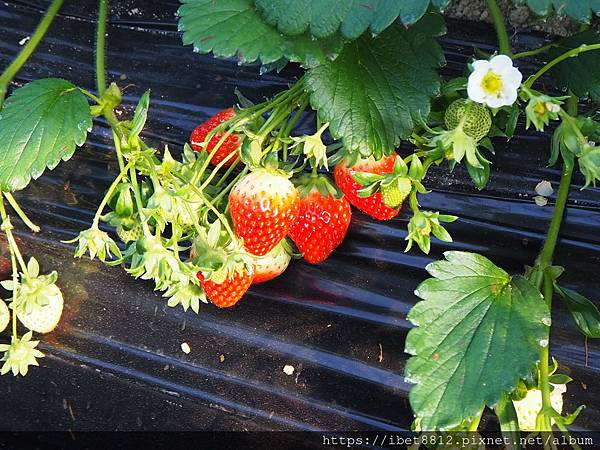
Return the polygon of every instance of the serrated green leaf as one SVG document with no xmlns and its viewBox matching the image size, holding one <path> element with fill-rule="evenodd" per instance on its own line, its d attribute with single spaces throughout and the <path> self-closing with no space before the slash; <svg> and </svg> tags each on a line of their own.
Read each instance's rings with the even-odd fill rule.
<svg viewBox="0 0 600 450">
<path fill-rule="evenodd" d="M 25 188 L 32 178 L 37 179 L 47 168 L 51 170 L 62 160 L 68 160 L 74 153 L 76 146 L 80 146 L 85 142 L 88 132 L 92 127 L 90 108 L 86 98 L 72 83 L 62 79 L 48 78 L 34 81 L 15 91 L 7 101 L 0 115 L 0 189 L 7 192 L 16 191 Z"/>
<path fill-rule="evenodd" d="M 590 51 L 582 53 L 575 57 L 569 58 L 553 67 L 549 72 L 551 77 L 558 88 L 565 89 L 570 89 L 576 95 L 581 98 L 590 98 L 596 102 L 600 103 L 600 51 Z M 554 58 L 566 52 L 583 44 L 595 44 L 600 43 L 600 32 L 591 29 L 559 41 L 556 47 L 551 49 L 549 53 L 550 57 Z"/>
<path fill-rule="evenodd" d="M 346 45 L 336 60 L 327 62 L 307 72 L 307 87 L 311 93 L 310 100 L 322 120 L 330 123 L 330 131 L 334 138 L 343 140 L 346 150 L 353 152 L 357 151 L 366 156 L 392 152 L 399 143 L 401 137 L 409 137 L 416 122 L 427 117 L 430 109 L 430 98 L 438 92 L 440 87 L 440 78 L 435 69 L 444 63 L 443 53 L 435 38 L 444 32 L 445 26 L 440 16 L 430 12 L 408 30 L 398 23 L 389 27 L 377 38 L 364 36 Z"/>
<path fill-rule="evenodd" d="M 236 57 L 240 63 L 251 63 L 259 60 L 262 64 L 269 64 L 285 59 L 311 67 L 336 56 L 342 45 L 342 40 L 337 34 L 325 39 L 316 40 L 305 34 L 291 38 L 284 36 L 274 27 L 265 22 L 256 11 L 252 0 L 184 0 L 179 10 L 179 30 L 183 32 L 183 41 L 185 45 L 193 44 L 195 51 L 202 53 L 212 52 L 215 56 L 223 58 Z"/>
<path fill-rule="evenodd" d="M 567 15 L 579 22 L 590 22 L 592 12 L 596 14 L 600 14 L 600 0 L 513 0 L 513 4 L 520 5 L 525 4 L 535 13 L 541 16 L 545 16 L 550 14 L 554 11 Z"/>
<path fill-rule="evenodd" d="M 406 379 L 415 384 L 410 392 L 409 397 L 414 413 L 421 419 L 422 430 L 445 430 L 458 426 L 462 421 L 474 418 L 485 406 L 494 407 L 504 393 L 511 391 L 516 385 L 519 378 L 526 378 L 539 358 L 540 341 L 547 338 L 548 309 L 540 293 L 531 283 L 521 276 L 510 277 L 506 272 L 481 255 L 464 252 L 453 251 L 443 254 L 447 259 L 430 264 L 427 269 L 433 277 L 423 282 L 414 293 L 424 300 L 416 304 L 407 317 L 416 327 L 407 334 L 406 351 L 414 355 L 408 360 L 405 370 Z"/>
<path fill-rule="evenodd" d="M 437 9 L 442 9 L 448 4 L 450 0 L 416 0 L 408 1 L 385 0 L 254 0 L 259 12 L 266 22 L 276 27 L 281 33 L 291 36 L 302 34 L 308 32 L 317 39 L 331 36 L 339 31 L 343 37 L 352 41 L 369 29 L 373 35 L 379 34 L 389 26 L 399 17 L 403 24 L 411 25 L 421 18 L 427 11 L 431 2 Z"/>
</svg>

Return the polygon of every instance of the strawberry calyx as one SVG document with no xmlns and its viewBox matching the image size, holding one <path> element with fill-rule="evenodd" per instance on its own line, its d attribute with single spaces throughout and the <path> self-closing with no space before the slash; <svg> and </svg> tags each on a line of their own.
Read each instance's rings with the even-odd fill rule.
<svg viewBox="0 0 600 450">
<path fill-rule="evenodd" d="M 425 190 L 420 181 L 425 174 L 419 159 L 415 156 L 412 157 L 410 169 L 402 157 L 397 155 L 394 162 L 393 172 L 379 174 L 368 172 L 351 171 L 352 176 L 356 182 L 363 186 L 358 192 L 359 197 L 369 197 L 378 192 L 382 193 L 382 198 L 385 205 L 391 208 L 395 209 L 399 208 L 410 193 L 415 184 L 419 190 Z"/>
<path fill-rule="evenodd" d="M 201 275 L 203 280 L 210 280 L 217 284 L 220 284 L 238 274 L 244 273 L 253 274 L 253 260 L 251 255 L 245 250 L 241 241 L 237 238 L 231 239 L 222 229 L 220 220 L 216 220 L 209 228 L 208 232 L 202 228 L 194 240 L 190 260 L 194 267 L 199 268 L 197 275 L 199 279 Z"/>
<path fill-rule="evenodd" d="M 294 184 L 298 190 L 301 198 L 305 198 L 312 192 L 316 190 L 325 198 L 332 196 L 337 199 L 342 198 L 344 194 L 327 176 L 315 173 L 307 174 L 293 180 Z"/>
</svg>

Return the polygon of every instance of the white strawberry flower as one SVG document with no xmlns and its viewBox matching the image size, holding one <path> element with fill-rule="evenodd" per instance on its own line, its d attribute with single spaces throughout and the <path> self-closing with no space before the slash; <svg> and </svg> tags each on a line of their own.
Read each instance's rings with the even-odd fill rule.
<svg viewBox="0 0 600 450">
<path fill-rule="evenodd" d="M 478 60 L 473 63 L 473 71 L 469 77 L 467 88 L 468 96 L 473 102 L 482 103 L 492 108 L 497 108 L 511 105 L 517 100 L 517 92 L 521 84 L 522 79 L 522 75 L 518 69 L 514 67 L 511 58 L 505 55 L 498 55 L 488 60 Z"/>
</svg>

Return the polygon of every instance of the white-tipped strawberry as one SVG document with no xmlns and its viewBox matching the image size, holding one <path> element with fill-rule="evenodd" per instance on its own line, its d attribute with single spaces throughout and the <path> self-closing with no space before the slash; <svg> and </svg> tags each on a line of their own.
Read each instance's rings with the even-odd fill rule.
<svg viewBox="0 0 600 450">
<path fill-rule="evenodd" d="M 283 273 L 287 268 L 291 258 L 290 251 L 286 248 L 288 245 L 285 240 L 284 240 L 268 253 L 263 256 L 254 258 L 254 271 L 253 284 L 261 283 L 272 280 Z"/>
<path fill-rule="evenodd" d="M 8 325 L 10 321 L 10 313 L 8 307 L 4 301 L 0 299 L 0 332 L 4 331 Z"/>
<path fill-rule="evenodd" d="M 538 389 L 534 388 L 529 390 L 523 399 L 513 402 L 517 414 L 520 431 L 551 431 L 549 430 L 536 430 L 536 422 L 537 416 L 542 407 L 542 392 Z M 557 412 L 562 413 L 563 403 L 563 395 L 566 391 L 566 385 L 562 384 L 555 384 L 550 396 L 552 406 Z"/>
<path fill-rule="evenodd" d="M 48 333 L 55 329 L 61 317 L 64 303 L 61 291 L 56 286 L 52 286 L 56 288 L 51 295 L 46 294 L 47 304 L 33 308 L 29 313 L 22 311 L 17 311 L 17 317 L 26 328 L 39 333 Z"/>
</svg>

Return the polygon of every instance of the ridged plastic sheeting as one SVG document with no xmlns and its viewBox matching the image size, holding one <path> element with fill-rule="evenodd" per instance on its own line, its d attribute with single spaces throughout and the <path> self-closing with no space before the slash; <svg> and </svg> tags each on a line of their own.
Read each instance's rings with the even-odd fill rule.
<svg viewBox="0 0 600 450">
<path fill-rule="evenodd" d="M 168 307 L 149 282 L 133 280 L 119 268 L 106 268 L 96 261 L 72 259 L 71 246 L 59 243 L 87 227 L 99 202 L 115 174 L 116 164 L 108 127 L 98 119 L 86 145 L 70 160 L 31 184 L 18 198 L 43 231 L 34 237 L 18 224 L 20 241 L 27 255 L 37 255 L 43 270 L 58 269 L 65 298 L 65 313 L 57 331 L 43 337 L 44 360 L 25 379 L 6 376 L 0 379 L 0 429 L 75 430 L 201 430 L 336 430 L 373 429 L 400 430 L 409 428 L 412 418 L 402 371 L 407 357 L 402 346 L 410 326 L 405 316 L 416 301 L 413 290 L 426 276 L 425 265 L 451 249 L 479 252 L 515 274 L 534 261 L 553 208 L 536 206 L 532 199 L 536 183 L 546 178 L 556 190 L 560 171 L 546 167 L 550 137 L 520 132 L 508 143 L 497 139 L 491 184 L 482 192 L 475 191 L 462 168 L 450 173 L 445 169 L 433 169 L 426 184 L 435 192 L 422 198 L 426 208 L 460 216 L 460 220 L 447 226 L 456 242 L 449 244 L 433 241 L 431 255 L 404 251 L 408 213 L 404 211 L 391 222 L 376 222 L 355 211 L 347 240 L 326 263 L 316 267 L 295 260 L 285 274 L 273 282 L 253 288 L 238 306 L 227 311 L 204 305 L 199 315 Z M 168 145 L 177 154 L 194 126 L 219 110 L 235 103 L 234 87 L 256 102 L 285 88 L 301 71 L 289 68 L 281 74 L 259 75 L 258 69 L 193 53 L 191 47 L 183 47 L 176 29 L 176 1 L 121 2 L 113 2 L 107 52 L 108 78 L 125 87 L 124 108 L 128 114 L 145 88 L 152 90 L 150 115 L 142 137 L 155 146 Z M 94 89 L 94 1 L 67 2 L 44 42 L 16 80 L 19 84 L 48 75 L 66 78 L 88 89 Z M 599 301 L 600 198 L 598 189 L 579 190 L 582 179 L 577 174 L 555 262 L 568 270 L 561 282 Z M 568 411 L 585 402 L 587 406 L 576 427 L 593 430 L 600 423 L 599 398 L 600 345 L 590 340 L 586 363 L 584 341 L 558 298 L 553 318 L 552 354 L 560 361 L 560 371 L 574 378 L 564 399 Z M 20 49 L 18 42 L 33 31 L 47 2 L 16 1 L 0 4 L 0 66 L 5 66 Z M 495 37 L 491 29 L 479 24 L 451 22 L 444 44 L 448 61 L 444 76 L 458 76 L 474 47 L 490 50 Z M 543 37 L 525 33 L 518 39 L 529 46 L 539 44 Z M 290 377 L 281 370 L 289 363 L 296 369 Z M 313 126 L 308 117 L 299 127 L 306 132 Z M 186 356 L 179 347 L 185 341 L 192 349 Z M 532 66 L 521 62 L 524 75 L 531 73 Z"/>
</svg>

